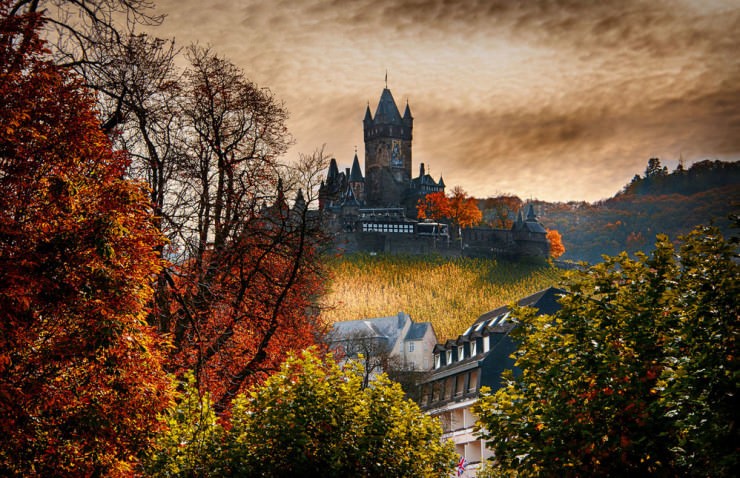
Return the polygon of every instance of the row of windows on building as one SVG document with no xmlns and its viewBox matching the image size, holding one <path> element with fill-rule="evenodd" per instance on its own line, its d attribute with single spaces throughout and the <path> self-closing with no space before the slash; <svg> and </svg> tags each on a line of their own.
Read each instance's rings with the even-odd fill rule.
<svg viewBox="0 0 740 478">
<path fill-rule="evenodd" d="M 426 406 L 438 402 L 447 401 L 463 397 L 463 396 L 476 393 L 478 389 L 479 373 L 478 368 L 473 370 L 437 380 L 423 385 L 421 392 L 421 405 Z"/>
<path fill-rule="evenodd" d="M 491 335 L 486 335 L 463 343 L 455 347 L 451 347 L 442 352 L 438 352 L 434 354 L 434 368 L 437 369 L 443 366 L 446 366 L 483 353 L 487 353 L 490 349 L 491 339 Z"/>
<path fill-rule="evenodd" d="M 381 223 L 362 223 L 362 232 L 376 232 L 393 233 L 397 233 L 414 234 L 414 224 L 403 224 Z"/>
</svg>

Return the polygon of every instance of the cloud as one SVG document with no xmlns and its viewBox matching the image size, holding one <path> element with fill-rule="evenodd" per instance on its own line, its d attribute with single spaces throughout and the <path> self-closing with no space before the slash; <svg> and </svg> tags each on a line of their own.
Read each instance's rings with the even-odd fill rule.
<svg viewBox="0 0 740 478">
<path fill-rule="evenodd" d="M 650 155 L 671 158 L 740 157 L 740 113 L 740 8 L 734 0 L 625 0 L 618 2 L 597 2 L 590 0 L 509 1 L 499 0 L 291 0 L 223 2 L 214 5 L 192 0 L 158 0 L 161 10 L 171 13 L 161 30 L 181 40 L 210 44 L 239 65 L 254 82 L 269 87 L 284 101 L 292 116 L 288 124 L 297 141 L 292 156 L 325 143 L 341 163 L 350 161 L 356 145 L 362 150 L 361 122 L 367 100 L 373 110 L 382 90 L 384 71 L 389 70 L 389 84 L 400 107 L 408 97 L 415 117 L 414 167 L 424 160 L 450 184 L 458 184 L 480 196 L 497 190 L 549 199 L 598 199 L 611 195 L 642 168 Z"/>
</svg>

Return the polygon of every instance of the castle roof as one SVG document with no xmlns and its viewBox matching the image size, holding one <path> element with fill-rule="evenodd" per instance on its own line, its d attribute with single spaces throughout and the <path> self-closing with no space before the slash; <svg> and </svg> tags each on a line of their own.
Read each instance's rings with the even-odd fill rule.
<svg viewBox="0 0 740 478">
<path fill-rule="evenodd" d="M 357 199 L 351 186 L 349 184 L 343 201 L 342 206 L 354 207 L 358 207 L 361 205 Z"/>
<path fill-rule="evenodd" d="M 411 114 L 409 105 L 407 100 L 406 106 L 403 117 L 404 120 L 413 119 L 413 118 Z"/>
<path fill-rule="evenodd" d="M 403 123 L 402 118 L 394 99 L 389 89 L 388 88 L 384 88 L 375 113 L 374 120 L 374 124 L 393 124 L 402 125 Z"/>
<path fill-rule="evenodd" d="M 339 174 L 337 163 L 335 158 L 331 158 L 329 167 L 327 175 L 327 182 L 329 182 L 334 179 L 336 179 Z"/>
<path fill-rule="evenodd" d="M 350 182 L 363 182 L 364 180 L 360 166 L 357 154 L 355 153 L 353 162 L 349 179 Z"/>
</svg>

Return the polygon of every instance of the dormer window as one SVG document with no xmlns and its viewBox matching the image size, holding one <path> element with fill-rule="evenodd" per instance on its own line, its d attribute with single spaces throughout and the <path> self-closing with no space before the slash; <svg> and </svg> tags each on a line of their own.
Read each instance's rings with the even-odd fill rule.
<svg viewBox="0 0 740 478">
<path fill-rule="evenodd" d="M 436 369 L 440 368 L 441 364 L 441 358 L 439 353 L 435 353 L 434 356 L 434 368 Z"/>
<path fill-rule="evenodd" d="M 483 337 L 483 353 L 485 353 L 489 351 L 490 349 L 490 335 L 487 335 Z"/>
<path fill-rule="evenodd" d="M 472 340 L 470 343 L 470 356 L 472 357 L 476 355 L 477 353 L 477 340 Z"/>
<path fill-rule="evenodd" d="M 451 349 L 446 351 L 446 364 L 448 364 L 448 365 L 452 363 L 452 351 Z"/>
<path fill-rule="evenodd" d="M 464 345 L 460 345 L 459 347 L 458 345 L 458 360 L 463 360 L 465 356 L 464 351 Z"/>
</svg>

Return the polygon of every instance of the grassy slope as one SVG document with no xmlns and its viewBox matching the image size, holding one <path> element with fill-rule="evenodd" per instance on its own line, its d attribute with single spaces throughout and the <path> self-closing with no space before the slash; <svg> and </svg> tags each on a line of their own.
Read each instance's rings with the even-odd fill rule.
<svg viewBox="0 0 740 478">
<path fill-rule="evenodd" d="M 333 277 L 324 304 L 327 309 L 323 315 L 330 322 L 396 315 L 400 311 L 408 312 L 415 321 L 432 323 L 440 341 L 458 336 L 482 313 L 513 302 L 556 283 L 562 271 L 539 264 L 516 263 L 466 258 L 448 259 L 437 257 L 368 255 L 358 254 L 332 260 L 330 266 Z"/>
</svg>

